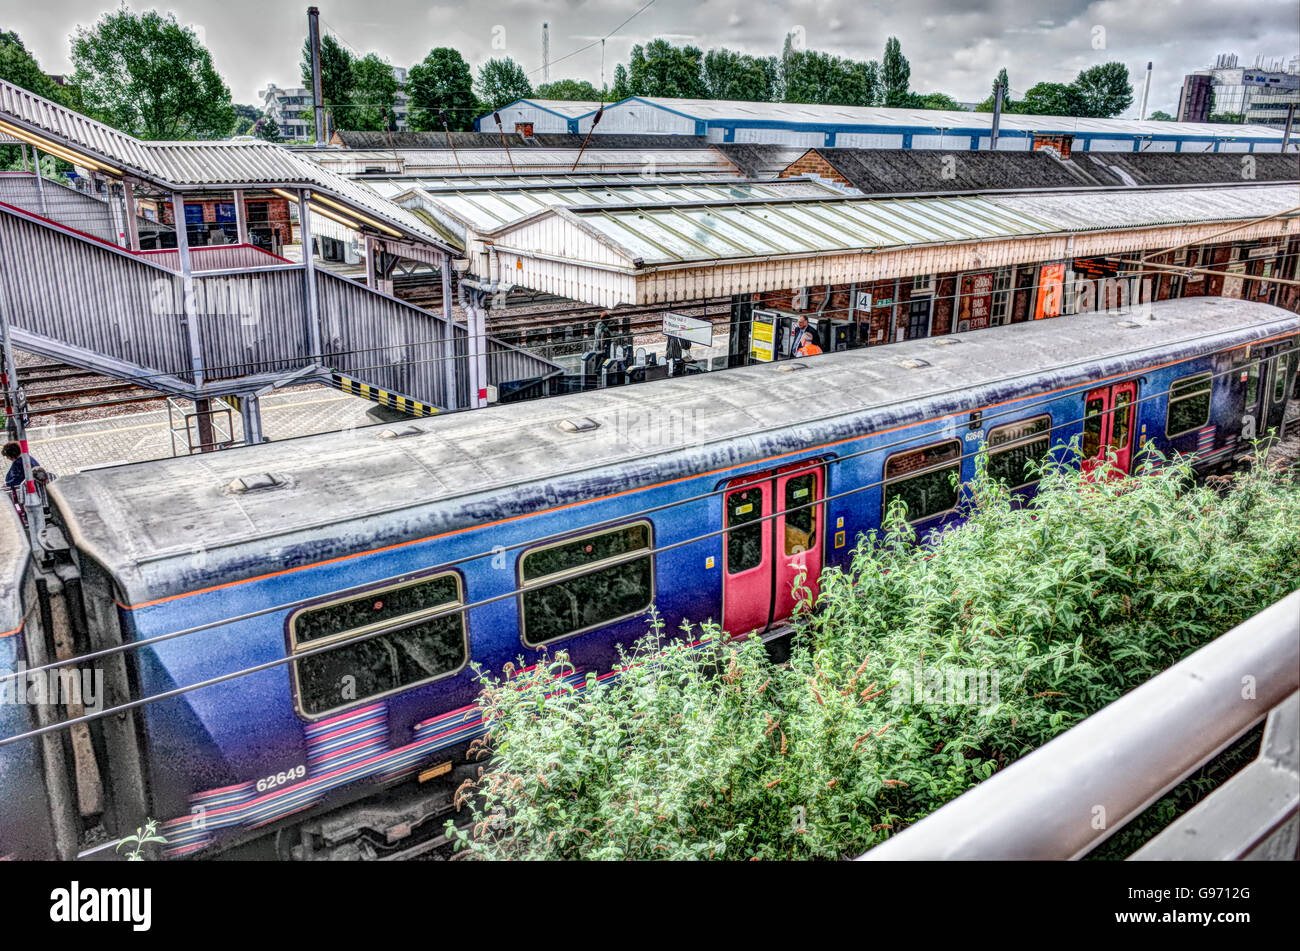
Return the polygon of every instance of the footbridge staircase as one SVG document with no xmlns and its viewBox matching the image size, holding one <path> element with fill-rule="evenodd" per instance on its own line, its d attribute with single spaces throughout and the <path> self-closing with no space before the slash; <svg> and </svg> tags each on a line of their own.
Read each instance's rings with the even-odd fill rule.
<svg viewBox="0 0 1300 951">
<path fill-rule="evenodd" d="M 326 270 L 283 259 L 247 244 L 136 252 L 13 204 L 0 202 L 0 299 L 15 347 L 195 401 L 237 395 L 242 407 L 256 409 L 258 394 L 289 383 L 317 381 L 418 416 L 473 406 L 471 384 L 521 388 L 561 372 L 554 363 L 490 337 L 476 348 L 463 325 Z"/>
</svg>

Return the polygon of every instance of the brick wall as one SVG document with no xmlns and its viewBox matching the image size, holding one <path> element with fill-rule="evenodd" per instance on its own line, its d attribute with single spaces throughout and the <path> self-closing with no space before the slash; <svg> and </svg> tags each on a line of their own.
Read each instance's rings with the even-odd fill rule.
<svg viewBox="0 0 1300 951">
<path fill-rule="evenodd" d="M 847 186 L 851 183 L 819 154 L 810 150 L 780 173 L 779 177 L 792 177 L 812 174 L 834 181 Z"/>
</svg>

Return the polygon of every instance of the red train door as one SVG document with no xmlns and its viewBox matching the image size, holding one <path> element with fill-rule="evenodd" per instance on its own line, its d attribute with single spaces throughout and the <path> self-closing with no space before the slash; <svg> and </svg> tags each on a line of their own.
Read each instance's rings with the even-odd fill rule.
<svg viewBox="0 0 1300 951">
<path fill-rule="evenodd" d="M 744 477 L 728 484 L 723 494 L 724 535 L 723 552 L 723 628 L 733 636 L 763 630 L 789 617 L 797 600 L 792 590 L 796 577 L 803 575 L 801 586 L 810 589 L 815 598 L 822 564 L 824 506 L 817 504 L 824 496 L 824 467 L 798 463 L 770 472 Z"/>
<path fill-rule="evenodd" d="M 1089 391 L 1085 399 L 1081 466 L 1085 472 L 1091 472 L 1103 464 L 1109 452 L 1114 452 L 1114 466 L 1126 475 L 1131 472 L 1134 439 L 1137 384 L 1133 380 Z"/>
</svg>

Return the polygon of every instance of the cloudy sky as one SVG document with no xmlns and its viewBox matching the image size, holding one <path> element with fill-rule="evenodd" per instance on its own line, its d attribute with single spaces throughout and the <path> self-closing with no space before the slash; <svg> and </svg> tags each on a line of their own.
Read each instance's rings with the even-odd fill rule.
<svg viewBox="0 0 1300 951">
<path fill-rule="evenodd" d="M 1069 81 L 1082 68 L 1115 59 L 1127 64 L 1134 79 L 1136 112 L 1146 61 L 1155 62 L 1149 108 L 1174 112 L 1183 74 L 1210 64 L 1219 52 L 1235 52 L 1245 66 L 1258 57 L 1292 56 L 1300 46 L 1296 0 L 988 0 L 880 2 L 875 0 L 657 0 L 606 41 L 606 79 L 635 45 L 655 38 L 707 47 L 723 46 L 753 54 L 778 54 L 786 32 L 801 28 L 809 47 L 851 57 L 879 59 L 887 36 L 897 35 L 912 66 L 912 87 L 920 92 L 943 91 L 964 102 L 984 99 L 1000 66 L 1007 66 L 1014 98 L 1038 81 Z M 645 4 L 645 0 L 496 0 L 492 3 L 434 3 L 417 0 L 317 0 L 326 29 L 360 52 L 377 51 L 396 65 L 412 65 L 435 46 L 456 46 L 474 67 L 490 56 L 511 56 L 540 82 L 542 21 L 550 23 L 551 78 L 584 78 L 600 84 L 601 45 L 567 56 L 608 34 Z M 252 103 L 269 81 L 287 87 L 298 83 L 298 50 L 306 34 L 305 3 L 274 0 L 166 0 L 156 5 L 132 0 L 134 9 L 165 8 L 201 33 L 237 101 Z M 16 30 L 47 72 L 69 71 L 68 37 L 77 24 L 87 25 L 117 4 L 112 0 L 0 0 L 0 29 Z"/>
</svg>

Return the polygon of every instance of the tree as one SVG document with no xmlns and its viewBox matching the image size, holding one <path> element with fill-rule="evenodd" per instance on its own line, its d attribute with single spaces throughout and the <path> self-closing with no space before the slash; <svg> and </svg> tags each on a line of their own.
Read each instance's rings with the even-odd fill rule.
<svg viewBox="0 0 1300 951">
<path fill-rule="evenodd" d="M 539 85 L 535 88 L 534 95 L 540 99 L 574 101 L 601 101 L 601 94 L 590 81 L 584 80 L 563 79 Z"/>
<path fill-rule="evenodd" d="M 320 63 L 322 102 L 325 110 L 326 134 L 327 139 L 340 120 L 346 128 L 351 128 L 351 117 L 345 114 L 336 117 L 335 110 L 346 110 L 351 105 L 355 79 L 353 55 L 332 36 L 327 34 L 320 38 Z M 304 41 L 300 63 L 300 69 L 303 85 L 313 96 L 310 37 Z"/>
<path fill-rule="evenodd" d="M 410 115 L 411 129 L 418 131 L 442 131 L 444 119 L 451 130 L 470 130 L 480 106 L 473 92 L 473 79 L 470 68 L 458 51 L 450 48 L 435 48 L 430 51 L 422 62 L 411 67 L 408 76 L 407 91 L 411 106 Z"/>
<path fill-rule="evenodd" d="M 210 55 L 191 28 L 180 25 L 172 13 L 164 17 L 154 11 L 137 14 L 124 7 L 102 16 L 91 30 L 78 26 L 72 40 L 73 81 L 84 104 L 117 128 L 144 139 L 184 139 L 225 137 L 234 125 L 235 112 L 228 87 L 216 71 Z"/>
<path fill-rule="evenodd" d="M 1002 67 L 992 84 L 990 96 L 974 108 L 976 112 L 993 112 L 995 105 L 998 86 L 1001 84 L 1003 94 L 1002 111 L 1008 113 L 1019 111 L 1016 105 L 1011 99 L 1008 73 L 1006 68 Z"/>
<path fill-rule="evenodd" d="M 779 66 L 779 89 L 782 101 L 791 102 L 866 106 L 877 104 L 882 97 L 879 66 L 875 61 L 861 62 L 840 58 L 824 52 L 793 49 L 791 37 L 787 34 Z"/>
<path fill-rule="evenodd" d="M 274 142 L 278 142 L 281 136 L 281 132 L 275 120 L 270 117 L 263 117 L 255 122 L 252 128 L 252 134 L 259 138 Z"/>
<path fill-rule="evenodd" d="M 1133 101 L 1133 92 L 1127 67 L 1120 62 L 1110 62 L 1081 71 L 1073 83 L 1081 98 L 1082 116 L 1098 118 L 1114 117 L 1129 107 Z"/>
<path fill-rule="evenodd" d="M 703 52 L 693 46 L 675 47 L 660 38 L 644 45 L 638 44 L 632 49 L 627 76 L 628 95 L 682 98 L 709 98 L 703 79 Z"/>
<path fill-rule="evenodd" d="M 611 97 L 614 101 L 625 99 L 632 95 L 627 68 L 621 64 L 617 64 L 614 71 L 614 81 L 610 91 Z"/>
<path fill-rule="evenodd" d="M 1075 117 L 1085 115 L 1085 106 L 1079 89 L 1073 84 L 1042 82 L 1030 88 L 1016 106 L 1018 112 L 1029 114 Z"/>
<path fill-rule="evenodd" d="M 1209 123 L 1222 124 L 1244 124 L 1246 120 L 1244 113 L 1210 113 L 1207 120 Z"/>
<path fill-rule="evenodd" d="M 910 100 L 909 104 L 916 108 L 931 110 L 965 111 L 962 104 L 949 95 L 939 92 L 934 92 L 926 94 L 909 93 Z"/>
<path fill-rule="evenodd" d="M 488 59 L 479 69 L 476 91 L 485 108 L 495 110 L 519 99 L 531 97 L 534 92 L 523 68 L 510 57 L 499 59 Z"/>
<path fill-rule="evenodd" d="M 889 37 L 886 43 L 881 69 L 884 91 L 884 106 L 895 107 L 905 104 L 910 84 L 910 65 L 901 52 L 901 45 L 897 37 Z"/>
<path fill-rule="evenodd" d="M 18 34 L 11 31 L 0 31 L 0 78 L 51 100 L 61 101 L 61 87 L 46 75 L 37 62 L 26 49 Z"/>
<path fill-rule="evenodd" d="M 254 125 L 263 115 L 262 111 L 255 106 L 242 104 L 234 104 L 235 122 L 230 134 L 235 136 L 251 134 Z"/>
<path fill-rule="evenodd" d="M 352 81 L 347 113 L 341 118 L 347 129 L 361 131 L 388 131 L 396 128 L 395 102 L 398 86 L 391 64 L 373 52 L 364 57 L 354 60 L 352 68 Z"/>
<path fill-rule="evenodd" d="M 1149 120 L 1158 121 L 1175 121 L 1175 117 L 1161 110 L 1155 110 L 1148 118 Z"/>
<path fill-rule="evenodd" d="M 757 101 L 771 101 L 775 92 L 777 68 L 775 59 L 750 56 L 722 48 L 709 50 L 703 58 L 703 80 L 708 98 L 724 100 Z"/>
</svg>

